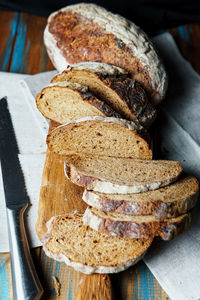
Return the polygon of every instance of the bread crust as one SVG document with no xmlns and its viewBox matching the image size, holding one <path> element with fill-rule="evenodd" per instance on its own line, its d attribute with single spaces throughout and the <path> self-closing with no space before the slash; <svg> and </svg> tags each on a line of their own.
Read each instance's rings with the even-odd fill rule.
<svg viewBox="0 0 200 300">
<path fill-rule="evenodd" d="M 102 89 L 100 93 L 97 89 L 92 90 L 92 82 L 90 86 L 90 82 L 92 79 L 102 84 L 113 93 L 120 102 L 124 104 L 124 110 L 126 107 L 126 112 L 121 109 L 120 110 L 121 115 L 128 120 L 138 122 L 145 127 L 149 127 L 156 118 L 156 110 L 153 106 L 148 99 L 145 91 L 142 87 L 140 83 L 129 77 L 127 73 L 122 72 L 121 69 L 111 66 L 105 64 L 95 63 L 86 62 L 84 63 L 77 64 L 71 67 L 59 74 L 54 77 L 51 82 L 55 83 L 57 81 L 69 80 L 68 77 L 73 82 L 77 82 L 77 75 L 82 76 L 90 78 L 90 81 L 88 78 L 88 83 L 89 88 L 96 97 L 104 101 L 108 101 L 107 100 L 105 95 L 102 99 Z M 111 106 L 113 104 L 107 103 Z M 112 107 L 116 110 L 118 108 Z"/>
<path fill-rule="evenodd" d="M 73 91 L 75 96 L 77 96 L 80 100 L 81 101 L 86 102 L 97 109 L 97 115 L 108 117 L 121 118 L 121 115 L 115 111 L 108 105 L 104 102 L 98 99 L 93 95 L 89 92 L 87 88 L 85 90 L 77 87 L 77 88 L 74 87 L 64 86 L 64 82 L 58 83 L 60 82 L 56 82 L 47 87 L 43 88 L 41 92 L 37 94 L 36 99 L 36 104 L 38 108 L 43 115 L 43 116 L 56 122 L 61 123 L 57 118 L 57 117 L 52 118 L 49 117 L 48 112 L 45 112 L 42 108 L 40 104 L 42 98 L 46 91 L 51 90 L 52 90 L 56 87 L 60 89 L 63 89 Z M 66 122 L 68 120 L 65 120 L 65 124 Z M 89 112 L 88 115 L 86 116 L 89 116 Z M 58 85 L 61 84 L 62 83 L 62 85 Z"/>
<path fill-rule="evenodd" d="M 123 200 L 116 200 L 112 198 L 112 195 L 103 194 L 99 194 L 92 191 L 85 190 L 83 194 L 82 198 L 88 205 L 96 208 L 105 212 L 115 212 L 130 215 L 152 215 L 160 219 L 176 217 L 180 215 L 185 213 L 190 210 L 196 205 L 198 198 L 198 182 L 196 179 L 196 188 L 191 191 L 190 192 L 187 197 L 181 199 L 181 197 L 175 201 L 167 202 L 162 201 L 158 199 L 148 199 L 148 195 L 145 200 L 140 201 L 136 201 L 132 200 L 131 201 Z M 167 194 L 165 197 L 167 198 Z"/>
<path fill-rule="evenodd" d="M 158 188 L 166 186 L 175 181 L 178 179 L 179 175 L 169 179 L 167 179 L 164 181 L 157 182 L 149 184 L 150 183 L 145 183 L 142 185 L 120 185 L 105 181 L 101 180 L 101 179 L 86 175 L 78 170 L 71 164 L 66 161 L 64 164 L 64 170 L 66 177 L 72 181 L 73 183 L 83 187 L 88 190 L 97 191 L 97 192 L 115 194 L 123 194 L 138 193 L 145 192 L 158 189 Z"/>
<path fill-rule="evenodd" d="M 46 255 L 58 261 L 66 263 L 67 265 L 72 267 L 77 271 L 81 272 L 85 274 L 89 274 L 98 273 L 102 274 L 109 273 L 117 273 L 123 271 L 137 263 L 137 262 L 143 258 L 147 250 L 148 249 L 144 249 L 146 250 L 138 254 L 134 258 L 119 265 L 107 266 L 95 266 L 85 265 L 79 262 L 76 262 L 72 261 L 66 256 L 60 253 L 54 253 L 49 250 L 47 246 L 47 244 L 51 237 L 51 226 L 53 222 L 58 216 L 54 216 L 46 223 L 47 231 L 43 236 L 41 239 L 41 241 L 43 245 L 43 249 Z M 147 248 L 151 245 L 152 239 L 149 239 L 148 247 Z"/>
<path fill-rule="evenodd" d="M 71 71 L 87 71 L 98 74 L 102 76 L 117 76 L 124 75 L 129 76 L 129 72 L 119 67 L 101 62 L 96 62 L 86 61 L 88 62 L 83 62 L 72 64 L 74 65 L 69 65 L 61 72 L 57 74 L 52 78 L 51 82 L 55 82 L 60 81 L 60 79 L 66 72 Z"/>
<path fill-rule="evenodd" d="M 144 90 L 140 84 L 136 81 L 132 79 L 128 78 L 123 75 L 123 79 L 121 75 L 119 78 L 115 78 L 111 77 L 107 79 L 103 79 L 103 82 L 115 92 L 133 114 L 135 116 L 131 120 L 138 122 L 143 125 L 143 126 L 148 127 L 152 124 L 156 117 L 156 111 L 155 109 L 148 100 L 147 96 Z"/>
<path fill-rule="evenodd" d="M 116 65 L 125 69 L 132 73 L 138 80 L 142 82 L 150 93 L 153 102 L 157 104 L 164 98 L 167 86 L 167 76 L 164 67 L 147 35 L 138 27 L 133 23 L 118 15 L 113 14 L 101 7 L 94 4 L 81 3 L 79 4 L 68 6 L 50 15 L 47 26 L 44 33 L 44 41 L 48 52 L 56 68 L 60 71 L 64 70 L 67 65 L 77 63 L 81 61 L 97 61 L 106 63 Z M 63 39 L 62 25 L 68 28 L 64 24 L 64 15 L 69 16 L 69 20 L 75 20 L 66 24 L 73 30 L 73 21 L 83 27 L 83 30 L 74 35 L 72 33 L 71 39 L 67 44 Z M 91 38 L 94 33 L 95 37 L 96 44 L 90 46 L 91 42 Z M 105 38 L 105 42 L 101 43 L 96 40 L 98 36 Z M 84 27 L 86 23 L 92 30 L 87 32 L 88 27 Z M 60 18 L 58 28 L 55 20 Z M 90 36 L 90 42 L 87 43 L 88 36 Z M 109 44 L 113 47 L 107 46 Z M 94 47 L 96 46 L 98 51 Z"/>
<path fill-rule="evenodd" d="M 98 215 L 97 215 L 88 207 L 85 212 L 83 216 L 83 223 L 91 227 L 92 229 L 103 232 L 111 236 L 115 236 L 133 238 L 147 238 L 151 237 L 152 238 L 156 236 L 160 236 L 164 240 L 170 240 L 179 234 L 189 229 L 192 223 L 192 217 L 191 213 L 185 214 L 179 217 L 174 219 L 154 220 L 146 222 L 136 222 L 115 220 L 107 218 L 102 218 Z"/>
<path fill-rule="evenodd" d="M 69 122 L 65 124 L 58 126 L 60 127 L 62 127 L 67 125 L 71 123 L 75 123 L 74 124 L 86 121 L 98 121 L 107 123 L 115 123 L 125 127 L 138 133 L 141 134 L 144 132 L 146 133 L 147 132 L 144 128 L 144 127 L 137 123 L 123 119 L 115 118 L 111 117 L 93 116 L 86 117 L 76 120 L 72 121 L 74 122 Z M 58 127 L 56 128 L 52 131 L 50 132 L 52 132 L 55 130 L 57 130 Z"/>
</svg>

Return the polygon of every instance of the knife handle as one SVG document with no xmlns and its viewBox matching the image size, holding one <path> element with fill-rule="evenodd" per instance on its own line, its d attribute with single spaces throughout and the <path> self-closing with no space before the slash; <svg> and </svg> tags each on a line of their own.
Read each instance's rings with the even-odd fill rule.
<svg viewBox="0 0 200 300">
<path fill-rule="evenodd" d="M 28 205 L 14 209 L 7 208 L 8 231 L 9 237 L 9 243 L 11 259 L 12 284 L 13 286 L 13 295 L 15 300 L 33 300 L 40 299 L 43 293 L 43 290 L 36 272 L 31 256 L 28 244 L 24 226 L 23 214 Z"/>
</svg>

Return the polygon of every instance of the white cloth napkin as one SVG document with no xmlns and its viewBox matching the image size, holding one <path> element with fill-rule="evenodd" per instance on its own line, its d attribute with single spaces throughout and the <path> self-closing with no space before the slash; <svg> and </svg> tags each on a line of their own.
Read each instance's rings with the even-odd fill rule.
<svg viewBox="0 0 200 300">
<path fill-rule="evenodd" d="M 10 73 L 0 72 L 0 99 L 5 96 L 7 96 L 9 108 L 16 136 L 20 154 L 19 157 L 25 181 L 28 196 L 30 200 L 31 206 L 26 212 L 27 217 L 25 219 L 30 247 L 36 247 L 41 245 L 35 230 L 35 225 L 37 218 L 38 201 L 39 197 L 41 181 L 46 149 L 46 135 L 48 131 L 48 122 L 38 111 L 35 105 L 35 91 L 27 89 L 27 85 L 22 81 L 25 77 L 28 84 L 32 78 L 34 83 L 34 87 L 38 91 L 49 82 L 55 71 L 52 72 L 42 73 L 36 76 L 30 76 Z M 0 216 L 1 220 L 0 239 L 0 252 L 9 252 L 6 212 L 1 171 L 0 169 Z M 45 78 L 45 83 L 42 82 L 43 78 Z"/>
<path fill-rule="evenodd" d="M 168 96 L 161 106 L 159 129 L 159 141 L 162 151 L 162 157 L 168 159 L 180 160 L 186 172 L 196 175 L 200 181 L 200 137 L 199 132 L 200 118 L 200 78 L 187 61 L 183 59 L 173 39 L 170 34 L 166 33 L 154 38 L 154 42 L 158 48 L 168 70 L 169 76 L 169 87 Z M 46 149 L 45 142 L 45 138 L 48 127 L 48 123 L 37 111 L 34 98 L 36 94 L 44 86 L 48 84 L 50 79 L 55 73 L 54 71 L 31 76 L 20 75 L 12 74 L 0 73 L 0 85 L 4 88 L 0 90 L 0 97 L 7 95 L 10 109 L 20 149 L 20 159 L 24 173 L 28 192 L 32 205 L 29 210 L 27 220 L 28 230 L 31 234 L 31 239 L 32 246 L 36 246 L 40 245 L 34 230 L 37 217 L 37 206 L 41 181 L 42 167 L 44 160 L 44 153 Z M 198 217 L 192 229 L 169 242 L 161 242 L 159 248 L 148 252 L 144 259 L 145 262 L 172 300 L 195 300 L 200 299 L 200 221 Z M 0 252 L 8 251 L 8 248 L 4 213 L 5 209 L 2 199 L 2 185 L 0 180 L 0 210 L 3 227 L 0 233 Z M 19 80 L 21 85 L 21 91 L 19 88 Z M 199 212 L 199 208 L 197 207 L 197 216 Z"/>
<path fill-rule="evenodd" d="M 159 136 L 158 140 L 161 147 L 162 154 L 162 158 L 181 161 L 184 171 L 196 176 L 200 181 L 200 77 L 194 70 L 190 64 L 181 56 L 177 47 L 173 39 L 170 34 L 164 34 L 154 39 L 154 42 L 157 46 L 166 65 L 169 77 L 169 85 L 167 97 L 161 106 L 161 112 L 159 112 Z M 169 242 L 161 242 L 158 248 L 147 253 L 144 259 L 145 262 L 171 299 L 178 300 L 195 300 L 200 299 L 200 210 L 198 205 L 196 208 L 196 215 L 195 222 L 191 229 L 173 240 Z"/>
</svg>

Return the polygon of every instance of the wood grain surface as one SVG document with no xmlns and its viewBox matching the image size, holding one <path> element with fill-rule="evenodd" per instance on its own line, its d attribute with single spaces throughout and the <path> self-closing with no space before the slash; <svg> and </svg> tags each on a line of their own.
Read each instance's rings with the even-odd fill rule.
<svg viewBox="0 0 200 300">
<path fill-rule="evenodd" d="M 91 275 L 85 275 L 81 278 L 80 283 L 75 294 L 75 300 L 83 300 L 87 299 L 96 300 L 108 300 L 112 299 L 112 293 L 110 277 L 108 275 L 104 274 L 93 274 Z"/>
<path fill-rule="evenodd" d="M 61 156 L 47 150 L 45 163 L 43 172 L 39 203 L 38 213 L 38 217 L 36 225 L 36 229 L 39 239 L 46 231 L 46 222 L 53 216 L 59 215 L 67 213 L 84 213 L 86 206 L 85 202 L 82 199 L 83 188 L 76 185 L 66 178 L 64 171 L 64 166 L 65 156 Z M 51 122 L 49 132 L 58 125 L 54 122 Z"/>
<path fill-rule="evenodd" d="M 33 74 L 54 69 L 45 50 L 43 42 L 43 32 L 46 22 L 45 18 L 23 13 L 0 11 L 0 34 L 1 38 L 0 49 L 0 70 L 4 71 Z M 47 257 L 40 247 L 31 251 L 39 275 L 45 290 L 44 299 L 61 299 L 72 300 L 79 285 L 82 275 L 62 263 L 57 262 Z M 135 266 L 124 272 L 110 276 L 114 290 L 114 294 L 116 299 L 130 300 L 134 299 L 145 300 L 150 299 L 154 300 L 161 299 L 159 300 L 167 299 L 167 295 L 162 289 L 152 274 L 142 261 Z M 195 69 L 200 73 L 200 62 L 199 58 L 200 46 L 200 24 L 189 24 L 173 29 L 169 30 L 174 37 L 184 57 L 189 60 Z M 12 299 L 12 289 L 9 254 L 0 254 L 0 299 Z M 40 219 L 46 220 L 45 213 Z M 53 188 L 51 194 L 57 196 Z M 43 225 L 39 232 L 46 228 Z M 56 212 L 56 204 L 54 203 L 54 208 Z M 45 195 L 45 185 L 43 191 Z M 61 160 L 59 158 L 56 163 Z"/>
</svg>

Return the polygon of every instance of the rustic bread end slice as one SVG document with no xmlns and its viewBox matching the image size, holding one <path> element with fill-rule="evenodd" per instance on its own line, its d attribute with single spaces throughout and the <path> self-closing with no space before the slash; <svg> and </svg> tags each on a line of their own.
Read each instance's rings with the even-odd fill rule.
<svg viewBox="0 0 200 300">
<path fill-rule="evenodd" d="M 109 237 L 105 234 L 96 231 L 87 226 L 82 223 L 82 215 L 66 214 L 67 215 L 52 217 L 47 224 L 48 232 L 42 237 L 43 248 L 47 256 L 66 263 L 67 265 L 71 266 L 76 270 L 85 274 L 100 273 L 114 273 L 121 272 L 139 261 L 144 255 L 146 251 L 151 244 L 153 238 L 145 239 L 137 239 L 133 240 L 127 238 Z"/>
<path fill-rule="evenodd" d="M 145 192 L 149 190 L 155 190 L 161 187 L 169 185 L 172 182 L 176 180 L 182 171 L 181 163 L 175 161 L 153 160 L 144 160 L 127 158 L 83 156 L 71 156 L 66 159 L 65 166 L 65 174 L 75 184 L 82 186 L 88 190 L 91 190 L 103 193 L 118 194 L 125 194 Z"/>
<path fill-rule="evenodd" d="M 116 113 L 111 107 L 91 94 L 86 86 L 76 83 L 65 81 L 61 82 L 57 82 L 46 87 L 37 95 L 36 100 L 37 107 L 44 116 L 49 119 L 62 124 L 82 118 L 88 116 L 103 116 L 121 118 L 120 114 Z"/>
<path fill-rule="evenodd" d="M 136 194 L 108 194 L 92 191 L 85 190 L 83 194 L 82 198 L 88 205 L 96 208 L 105 212 L 112 212 L 121 213 L 129 215 L 151 215 L 155 216 L 160 219 L 169 218 L 175 217 L 185 213 L 190 210 L 195 206 L 198 199 L 199 184 L 197 179 L 193 176 L 187 175 L 182 178 L 174 183 L 168 186 L 161 188 L 157 190 Z"/>
<path fill-rule="evenodd" d="M 87 86 L 92 93 L 99 99 L 102 100 L 110 106 L 117 112 L 123 116 L 121 117 L 131 121 L 138 122 L 146 127 L 150 126 L 156 116 L 156 110 L 149 101 L 145 91 L 140 83 L 130 78 L 128 74 L 124 74 L 122 69 L 99 63 L 83 62 L 72 66 L 60 74 L 56 75 L 51 81 L 55 83 L 58 81 L 69 81 Z"/>
<path fill-rule="evenodd" d="M 97 116 L 95 117 L 86 117 L 55 128 L 47 137 L 47 144 L 50 150 L 61 155 L 69 155 L 78 154 L 120 157 L 131 157 L 145 159 L 152 159 L 152 151 L 147 141 L 140 135 L 142 134 L 146 139 L 146 131 L 144 131 L 143 127 L 132 122 L 122 119 Z"/>
<path fill-rule="evenodd" d="M 192 217 L 191 213 L 184 214 L 176 218 L 173 218 L 161 220 L 151 215 L 145 216 L 130 216 L 122 214 L 111 212 L 103 212 L 96 209 L 97 208 L 88 207 L 85 212 L 83 216 L 83 223 L 89 226 L 95 230 L 102 232 L 111 236 L 125 237 L 132 238 L 152 238 L 156 236 L 160 236 L 164 240 L 170 240 L 179 234 L 185 231 L 191 227 L 192 221 Z"/>
</svg>

